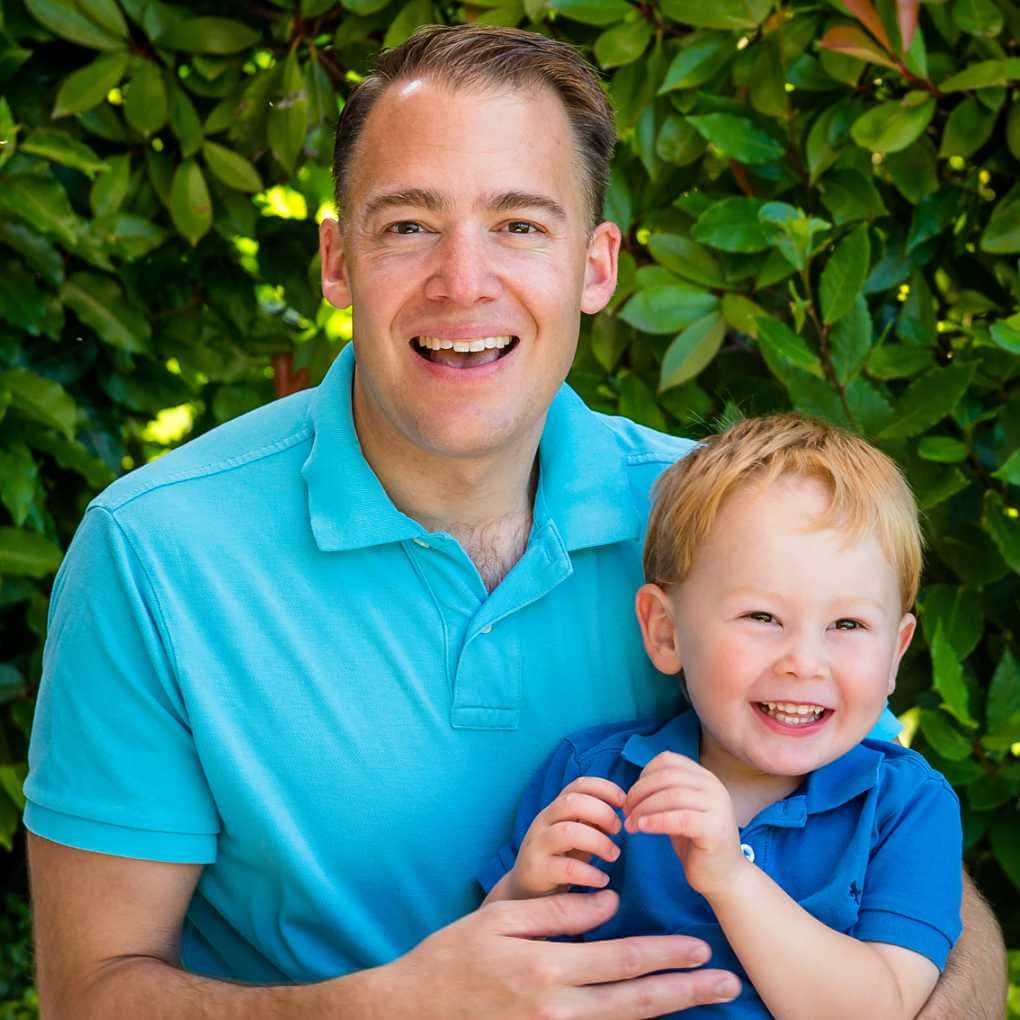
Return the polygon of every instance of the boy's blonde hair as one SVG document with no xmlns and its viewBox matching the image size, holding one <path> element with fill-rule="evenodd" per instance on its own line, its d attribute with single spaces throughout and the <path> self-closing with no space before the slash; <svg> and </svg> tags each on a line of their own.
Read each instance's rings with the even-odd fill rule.
<svg viewBox="0 0 1020 1020">
<path fill-rule="evenodd" d="M 727 495 L 750 483 L 767 484 L 787 475 L 819 479 L 831 493 L 830 503 L 817 522 L 817 528 L 839 527 L 857 541 L 874 529 L 883 550 L 898 573 L 903 612 L 909 610 L 917 595 L 921 569 L 923 541 L 916 503 L 903 474 L 892 459 L 856 435 L 823 422 L 792 413 L 745 419 L 706 439 L 663 473 L 656 485 L 644 553 L 645 579 L 664 586 L 684 580 L 691 567 L 697 546 L 707 536 Z"/>
</svg>

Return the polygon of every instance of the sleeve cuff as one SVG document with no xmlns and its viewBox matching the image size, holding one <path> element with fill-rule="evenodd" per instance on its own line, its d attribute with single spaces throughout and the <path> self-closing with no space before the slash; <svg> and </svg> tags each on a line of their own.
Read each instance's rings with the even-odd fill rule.
<svg viewBox="0 0 1020 1020">
<path fill-rule="evenodd" d="M 504 845 L 498 852 L 478 873 L 475 877 L 487 895 L 500 879 L 514 867 L 514 856 L 508 845 Z"/>
<path fill-rule="evenodd" d="M 897 913 L 880 910 L 862 911 L 852 934 L 861 941 L 889 943 L 914 951 L 928 958 L 942 971 L 945 966 L 946 959 L 959 934 L 960 927 L 951 936 L 926 922 Z"/>
<path fill-rule="evenodd" d="M 32 801 L 28 801 L 24 813 L 24 823 L 27 829 L 36 835 L 61 844 L 88 851 L 118 856 L 171 863 L 211 864 L 217 859 L 217 834 L 166 832 L 129 828 L 74 816 L 44 807 Z"/>
</svg>

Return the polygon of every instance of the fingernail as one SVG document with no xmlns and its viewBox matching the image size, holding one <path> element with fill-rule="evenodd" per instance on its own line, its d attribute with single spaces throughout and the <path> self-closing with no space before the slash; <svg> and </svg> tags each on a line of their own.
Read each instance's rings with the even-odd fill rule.
<svg viewBox="0 0 1020 1020">
<path fill-rule="evenodd" d="M 714 989 L 714 993 L 720 1001 L 729 1001 L 736 997 L 739 993 L 739 985 L 735 978 L 731 977 L 726 977 L 717 982 Z"/>
</svg>

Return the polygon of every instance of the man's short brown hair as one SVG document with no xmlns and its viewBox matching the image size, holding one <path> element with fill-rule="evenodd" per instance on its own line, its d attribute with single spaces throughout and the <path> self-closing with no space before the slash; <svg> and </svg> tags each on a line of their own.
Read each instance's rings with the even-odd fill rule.
<svg viewBox="0 0 1020 1020">
<path fill-rule="evenodd" d="M 334 149 L 333 172 L 338 209 L 344 208 L 352 158 L 368 115 L 377 100 L 394 83 L 422 77 L 463 89 L 548 87 L 557 94 L 564 105 L 576 142 L 585 177 L 584 185 L 593 229 L 600 222 L 616 135 L 612 108 L 593 67 L 569 44 L 536 33 L 510 28 L 465 25 L 457 26 L 424 26 L 398 47 L 381 53 L 371 74 L 352 93 L 339 118 Z"/>
<path fill-rule="evenodd" d="M 657 483 L 644 552 L 645 579 L 663 586 L 684 581 L 691 567 L 697 548 L 710 531 L 727 496 L 751 483 L 764 485 L 787 476 L 819 479 L 830 492 L 830 504 L 814 523 L 817 528 L 839 528 L 856 540 L 874 531 L 898 578 L 903 611 L 909 610 L 917 595 L 922 563 L 922 537 L 915 500 L 901 471 L 891 458 L 858 436 L 827 423 L 791 413 L 742 420 L 709 438 L 664 472 Z"/>
</svg>

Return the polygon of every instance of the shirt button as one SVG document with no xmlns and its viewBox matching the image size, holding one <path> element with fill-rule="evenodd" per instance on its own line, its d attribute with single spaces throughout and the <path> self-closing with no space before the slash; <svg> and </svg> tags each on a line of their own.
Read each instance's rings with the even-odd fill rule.
<svg viewBox="0 0 1020 1020">
<path fill-rule="evenodd" d="M 755 859 L 755 854 L 753 848 L 749 845 L 743 842 L 740 846 L 740 850 L 742 854 L 750 863 L 754 863 Z"/>
<path fill-rule="evenodd" d="M 421 538 L 416 538 L 412 540 L 414 543 L 422 548 L 427 549 L 431 548 L 429 544 Z"/>
<path fill-rule="evenodd" d="M 486 635 L 492 632 L 492 625 L 485 625 L 480 629 L 480 633 Z"/>
</svg>

